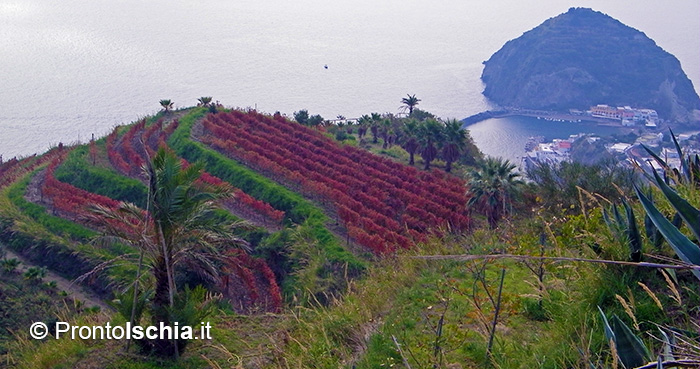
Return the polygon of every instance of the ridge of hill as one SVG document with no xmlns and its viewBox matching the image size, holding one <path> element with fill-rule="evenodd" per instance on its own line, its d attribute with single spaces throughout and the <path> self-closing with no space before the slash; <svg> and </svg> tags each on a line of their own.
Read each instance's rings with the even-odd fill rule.
<svg viewBox="0 0 700 369">
<path fill-rule="evenodd" d="M 316 299 L 327 299 L 327 293 L 343 288 L 345 278 L 359 275 L 364 268 L 363 259 L 412 247 L 430 235 L 443 233 L 440 229 L 461 230 L 469 225 L 463 180 L 436 170 L 425 172 L 338 142 L 320 132 L 277 115 L 271 116 L 255 112 L 201 107 L 156 115 L 126 126 L 117 127 L 105 138 L 75 147 L 59 146 L 45 155 L 0 163 L 1 186 L 11 188 L 13 206 L 30 217 L 23 219 L 55 236 L 62 249 L 47 246 L 45 251 L 67 278 L 74 278 L 113 257 L 134 252 L 128 247 L 114 247 L 87 253 L 87 242 L 101 230 L 89 221 L 89 205 L 95 204 L 114 209 L 124 200 L 142 207 L 146 200 L 145 176 L 142 168 L 159 147 L 166 147 L 180 155 L 183 167 L 200 160 L 206 171 L 199 180 L 210 185 L 229 184 L 236 196 L 222 204 L 227 216 L 244 219 L 259 227 L 243 235 L 253 247 L 252 254 L 238 254 L 238 286 L 248 285 L 240 291 L 232 291 L 227 295 L 242 313 L 251 309 L 275 311 L 281 306 L 277 283 L 289 294 L 301 264 L 288 255 L 287 235 L 298 227 L 308 227 L 330 270 L 332 287 L 318 283 Z M 27 234 L 19 230 L 11 212 L 0 210 L 0 240 L 11 246 L 14 252 L 27 256 L 29 244 L 41 243 L 42 233 Z M 104 271 L 99 277 L 116 285 L 128 278 L 128 269 L 115 273 Z M 60 262 L 65 254 L 80 255 L 79 261 Z M 41 255 L 32 253 L 33 263 L 48 265 Z M 105 296 L 111 287 L 102 282 L 100 292 Z M 271 296 L 260 291 L 273 291 Z"/>
</svg>

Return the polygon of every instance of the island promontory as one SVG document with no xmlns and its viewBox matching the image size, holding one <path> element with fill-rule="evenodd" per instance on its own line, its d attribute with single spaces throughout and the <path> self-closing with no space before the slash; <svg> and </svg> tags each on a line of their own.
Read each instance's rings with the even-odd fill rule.
<svg viewBox="0 0 700 369">
<path fill-rule="evenodd" d="M 501 106 L 534 109 L 559 110 L 572 109 L 586 109 L 595 104 L 625 105 L 655 109 L 662 118 L 680 122 L 686 122 L 697 119 L 700 99 L 691 82 L 683 71 L 677 58 L 664 50 L 642 32 L 630 27 L 607 15 L 587 8 L 571 8 L 565 13 L 550 19 L 519 37 L 508 42 L 487 60 L 481 77 L 485 84 L 484 96 Z"/>
</svg>

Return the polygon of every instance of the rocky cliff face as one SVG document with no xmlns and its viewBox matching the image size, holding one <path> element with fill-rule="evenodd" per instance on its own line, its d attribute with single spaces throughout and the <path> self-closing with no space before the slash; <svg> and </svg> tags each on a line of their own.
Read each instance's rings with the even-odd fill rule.
<svg viewBox="0 0 700 369">
<path fill-rule="evenodd" d="M 550 19 L 516 39 L 509 41 L 486 62 L 481 78 L 485 83 L 484 95 L 496 103 L 505 106 L 538 109 L 586 109 L 595 104 L 626 105 L 656 109 L 662 118 L 686 123 L 700 108 L 700 98 L 675 57 L 658 46 L 643 33 L 627 26 L 605 14 L 584 8 L 571 8 L 568 12 Z"/>
</svg>

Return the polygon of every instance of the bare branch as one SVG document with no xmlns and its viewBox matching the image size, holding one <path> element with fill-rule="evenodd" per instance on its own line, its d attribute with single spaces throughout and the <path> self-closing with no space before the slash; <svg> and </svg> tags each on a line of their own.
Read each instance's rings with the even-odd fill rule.
<svg viewBox="0 0 700 369">
<path fill-rule="evenodd" d="M 502 259 L 530 260 L 537 259 L 559 261 L 582 262 L 621 265 L 656 268 L 684 270 L 690 269 L 695 270 L 700 270 L 700 265 L 690 265 L 678 260 L 676 264 L 665 264 L 642 262 L 633 262 L 597 259 L 592 259 L 569 257 L 560 257 L 538 256 L 525 255 L 505 254 L 490 254 L 488 255 L 440 255 L 418 256 L 413 256 L 410 258 L 429 260 L 453 260 L 462 261 Z"/>
</svg>

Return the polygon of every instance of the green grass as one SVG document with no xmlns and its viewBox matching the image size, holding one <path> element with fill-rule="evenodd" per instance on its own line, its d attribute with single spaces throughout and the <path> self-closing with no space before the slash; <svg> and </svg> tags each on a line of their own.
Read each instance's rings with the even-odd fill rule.
<svg viewBox="0 0 700 369">
<path fill-rule="evenodd" d="M 123 245 L 115 244 L 103 247 L 95 247 L 91 243 L 97 233 L 80 225 L 62 218 L 50 215 L 44 207 L 27 201 L 23 196 L 34 172 L 4 189 L 0 193 L 0 239 L 9 248 L 38 264 L 43 265 L 69 279 L 74 279 L 91 270 L 100 263 L 132 251 L 132 249 Z M 97 293 L 104 294 L 110 292 L 110 283 L 128 280 L 135 272 L 134 268 L 124 264 L 118 264 L 109 269 L 109 273 L 100 273 L 88 283 Z"/>
<path fill-rule="evenodd" d="M 7 195 L 14 205 L 18 207 L 22 212 L 30 217 L 53 233 L 57 235 L 77 241 L 85 241 L 96 236 L 96 232 L 90 230 L 76 223 L 48 214 L 45 208 L 39 205 L 30 202 L 25 199 L 24 195 L 31 179 L 36 173 L 35 172 L 21 180 L 16 182 L 8 187 Z"/>
<path fill-rule="evenodd" d="M 282 257 L 290 278 L 287 310 L 279 314 L 237 316 L 226 306 L 211 318 L 214 339 L 210 342 L 192 342 L 181 361 L 160 361 L 133 353 L 123 354 L 124 342 L 74 341 L 27 342 L 13 353 L 22 368 L 68 368 L 76 366 L 143 369 L 151 368 L 229 367 L 280 368 L 401 368 L 407 359 L 413 368 L 438 366 L 444 368 L 590 368 L 592 363 L 612 368 L 613 360 L 603 332 L 598 306 L 608 315 L 617 314 L 657 355 L 662 347 L 648 335 L 658 333 L 655 323 L 692 331 L 700 303 L 696 279 L 687 271 L 676 271 L 672 286 L 654 269 L 589 263 L 520 261 L 504 259 L 489 261 L 428 261 L 414 257 L 432 254 L 482 254 L 509 253 L 541 255 L 540 235 L 546 235 L 544 255 L 627 261 L 629 252 L 625 243 L 615 238 L 600 217 L 600 204 L 584 199 L 582 214 L 572 214 L 568 208 L 557 213 L 539 208 L 503 221 L 498 229 L 476 228 L 468 235 L 451 235 L 444 239 L 433 239 L 418 249 L 364 263 L 342 248 L 338 239 L 326 229 L 328 218 L 308 200 L 189 138 L 192 125 L 207 113 L 206 109 L 193 109 L 181 119 L 181 125 L 171 138 L 171 146 L 189 161 L 203 160 L 208 171 L 256 197 L 288 212 L 288 228 L 260 241 L 259 253 L 268 257 Z M 65 261 L 80 254 L 80 262 L 102 260 L 110 255 L 110 250 L 95 251 L 81 243 L 80 230 L 65 226 L 39 206 L 22 199 L 29 177 L 0 192 L 0 236 L 14 242 L 15 249 L 31 248 Z M 115 172 L 86 165 L 87 149 L 78 147 L 61 168 L 67 181 L 75 170 L 74 183 L 94 188 L 110 182 Z M 486 291 L 496 296 L 501 269 L 506 269 L 499 322 L 496 329 L 491 358 L 486 353 L 494 307 Z M 700 197 L 698 189 L 680 188 L 680 192 L 697 206 Z M 675 257 L 667 245 L 655 251 L 645 239 L 645 251 Z M 436 328 L 442 317 L 442 332 L 436 357 Z M 640 207 L 634 203 L 640 230 L 644 230 Z M 397 148 L 382 154 L 406 159 Z M 658 305 L 639 283 L 649 287 L 662 306 Z M 353 268 L 363 271 L 361 278 L 350 278 Z M 670 207 L 660 201 L 660 209 L 671 216 Z M 674 301 L 673 287 L 679 291 L 682 302 Z M 536 274 L 541 264 L 544 275 L 540 284 Z M 403 357 L 396 348 L 394 337 L 402 347 Z M 631 307 L 629 313 L 620 299 Z"/>
<path fill-rule="evenodd" d="M 65 182 L 89 192 L 105 196 L 116 200 L 134 203 L 144 209 L 147 196 L 147 187 L 139 181 L 119 174 L 111 168 L 107 168 L 91 165 L 88 161 L 88 155 L 89 147 L 85 144 L 74 149 L 61 164 L 55 169 L 54 176 L 60 181 Z M 105 150 L 105 139 L 100 139 L 96 144 L 102 152 Z"/>
</svg>

